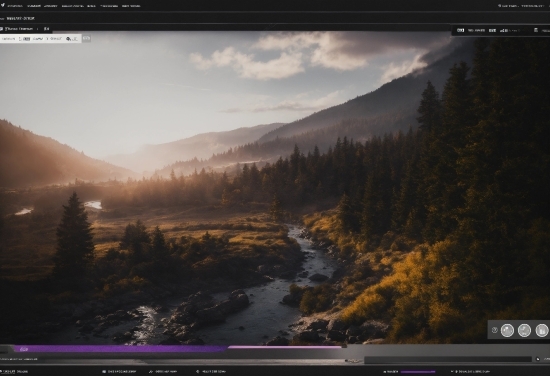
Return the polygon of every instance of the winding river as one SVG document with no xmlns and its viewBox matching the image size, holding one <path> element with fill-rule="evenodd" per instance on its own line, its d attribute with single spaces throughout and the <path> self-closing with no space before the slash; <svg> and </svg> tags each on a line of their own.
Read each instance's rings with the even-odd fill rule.
<svg viewBox="0 0 550 376">
<path fill-rule="evenodd" d="M 289 332 L 289 324 L 298 321 L 301 315 L 298 309 L 280 303 L 283 297 L 289 293 L 288 289 L 291 282 L 303 286 L 307 285 L 314 286 L 320 283 L 310 281 L 307 277 L 290 280 L 276 278 L 272 281 L 262 285 L 244 289 L 251 303 L 246 309 L 227 317 L 226 322 L 199 329 L 196 334 L 207 344 L 226 345 L 258 345 L 285 332 Z M 115 333 L 123 333 L 133 328 L 133 338 L 126 344 L 157 344 L 168 337 L 162 333 L 164 330 L 163 321 L 166 321 L 181 302 L 181 298 L 173 298 L 164 304 L 168 309 L 163 312 L 157 312 L 152 306 L 141 306 L 137 308 L 144 317 L 141 322 L 131 321 L 112 327 L 103 332 L 101 337 L 87 336 L 80 337 L 77 328 L 73 327 L 60 333 L 54 339 L 54 343 L 77 344 L 98 344 L 113 343 L 111 339 Z M 336 262 L 330 258 L 322 251 L 312 249 L 310 242 L 299 237 L 300 228 L 289 225 L 289 237 L 296 239 L 306 257 L 302 265 L 310 276 L 316 273 L 322 274 L 330 277 L 336 268 Z M 225 300 L 231 291 L 213 294 L 216 300 Z M 287 338 L 291 338 L 291 332 Z"/>
</svg>

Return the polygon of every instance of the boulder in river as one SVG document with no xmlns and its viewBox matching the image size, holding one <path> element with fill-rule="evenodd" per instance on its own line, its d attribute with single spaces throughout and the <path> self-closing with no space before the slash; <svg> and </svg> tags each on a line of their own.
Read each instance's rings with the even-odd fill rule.
<svg viewBox="0 0 550 376">
<path fill-rule="evenodd" d="M 250 303 L 247 294 L 242 290 L 235 290 L 230 294 L 228 299 L 221 302 L 216 303 L 211 296 L 199 293 L 190 296 L 187 300 L 178 307 L 170 319 L 170 323 L 174 323 L 182 325 L 190 325 L 197 328 L 200 325 L 206 325 L 225 321 L 226 316 L 239 311 L 247 307 Z"/>
<path fill-rule="evenodd" d="M 348 336 L 357 336 L 361 334 L 361 329 L 358 327 L 354 325 L 352 325 L 347 329 L 346 334 Z"/>
<path fill-rule="evenodd" d="M 271 271 L 271 267 L 268 265 L 259 265 L 257 269 L 259 273 L 264 274 L 265 274 Z"/>
<path fill-rule="evenodd" d="M 316 331 L 307 330 L 299 333 L 294 336 L 293 339 L 294 341 L 307 342 L 317 342 L 321 339 Z"/>
<path fill-rule="evenodd" d="M 360 338 L 364 340 L 368 339 L 381 338 L 385 338 L 389 329 L 389 325 L 383 322 L 374 320 L 370 320 L 365 322 L 359 327 L 360 333 Z"/>
<path fill-rule="evenodd" d="M 322 319 L 318 319 L 314 321 L 313 321 L 309 324 L 307 328 L 311 330 L 324 330 L 326 329 L 329 322 L 330 321 Z"/>
<path fill-rule="evenodd" d="M 327 330 L 331 331 L 333 330 L 338 331 L 342 331 L 346 329 L 348 327 L 347 326 L 341 319 L 335 318 L 337 319 L 331 319 L 329 322 L 327 326 Z"/>
<path fill-rule="evenodd" d="M 284 279 L 290 279 L 294 278 L 295 272 L 290 270 L 286 271 L 284 271 L 279 274 L 279 278 Z"/>
<path fill-rule="evenodd" d="M 290 342 L 288 339 L 280 336 L 277 336 L 266 343 L 267 346 L 288 346 Z"/>
<path fill-rule="evenodd" d="M 340 342 L 345 341 L 347 337 L 346 336 L 343 332 L 335 330 L 330 330 L 327 335 L 327 339 L 334 341 Z"/>
<path fill-rule="evenodd" d="M 318 282 L 322 282 L 326 281 L 329 277 L 325 275 L 317 273 L 316 273 L 309 277 L 310 282 L 311 281 Z"/>
</svg>

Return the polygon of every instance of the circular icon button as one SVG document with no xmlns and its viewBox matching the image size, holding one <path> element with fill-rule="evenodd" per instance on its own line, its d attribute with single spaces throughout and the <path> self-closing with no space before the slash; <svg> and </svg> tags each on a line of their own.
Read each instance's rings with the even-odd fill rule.
<svg viewBox="0 0 550 376">
<path fill-rule="evenodd" d="M 521 324 L 518 328 L 518 334 L 522 337 L 528 337 L 531 333 L 531 329 L 529 325 L 527 324 Z"/>
<path fill-rule="evenodd" d="M 514 327 L 510 324 L 504 324 L 501 328 L 501 334 L 505 337 L 511 337 L 514 333 Z"/>
<path fill-rule="evenodd" d="M 548 334 L 549 330 L 547 325 L 543 324 L 539 324 L 536 328 L 535 333 L 540 337 L 546 337 Z"/>
</svg>

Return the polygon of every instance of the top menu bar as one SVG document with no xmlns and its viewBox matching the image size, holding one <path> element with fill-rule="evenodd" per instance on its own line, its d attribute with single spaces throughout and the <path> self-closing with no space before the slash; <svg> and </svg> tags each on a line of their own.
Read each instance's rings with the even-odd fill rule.
<svg viewBox="0 0 550 376">
<path fill-rule="evenodd" d="M 143 11 L 222 11 L 235 12 L 258 11 L 331 12 L 335 11 L 348 12 L 404 12 L 511 12 L 525 12 L 550 11 L 550 0 L 515 2 L 510 2 L 503 0 L 474 1 L 470 0 L 456 1 L 427 0 L 422 1 L 412 0 L 372 0 L 359 2 L 355 1 L 338 1 L 318 0 L 314 1 L 296 0 L 281 0 L 274 2 L 268 2 L 245 0 L 231 1 L 219 0 L 140 0 L 122 1 L 118 0 L 82 1 L 75 0 L 33 1 L 0 0 L 0 11 L 19 11 L 26 10 L 59 11 L 128 11 L 132 10 Z"/>
</svg>

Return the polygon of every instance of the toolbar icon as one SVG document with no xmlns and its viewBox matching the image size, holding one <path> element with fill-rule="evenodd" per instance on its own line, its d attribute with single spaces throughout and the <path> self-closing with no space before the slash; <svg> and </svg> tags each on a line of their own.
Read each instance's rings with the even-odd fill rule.
<svg viewBox="0 0 550 376">
<path fill-rule="evenodd" d="M 546 337 L 548 334 L 549 330 L 547 325 L 543 324 L 539 324 L 536 328 L 536 334 L 540 337 Z"/>
<path fill-rule="evenodd" d="M 514 331 L 514 327 L 510 324 L 504 324 L 501 328 L 501 334 L 505 337 L 510 337 L 513 335 Z"/>
<path fill-rule="evenodd" d="M 528 337 L 531 333 L 531 327 L 527 324 L 521 324 L 518 328 L 518 334 L 522 337 Z"/>
</svg>

